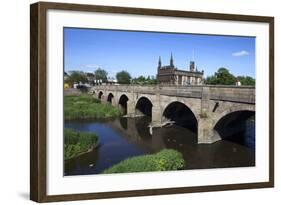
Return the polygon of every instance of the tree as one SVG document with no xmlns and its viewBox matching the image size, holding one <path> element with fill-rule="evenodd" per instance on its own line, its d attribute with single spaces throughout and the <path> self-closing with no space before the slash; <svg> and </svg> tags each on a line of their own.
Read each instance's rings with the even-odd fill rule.
<svg viewBox="0 0 281 205">
<path fill-rule="evenodd" d="M 123 84 L 130 84 L 131 79 L 131 75 L 126 71 L 122 70 L 124 71 L 121 71 L 116 74 L 116 78 L 118 82 L 118 83 Z"/>
<path fill-rule="evenodd" d="M 205 82 L 207 83 L 205 84 L 211 84 L 228 85 L 235 85 L 236 79 L 236 77 L 228 71 L 228 69 L 221 67 L 223 68 L 219 68 L 217 72 L 212 76 L 207 77 Z"/>
<path fill-rule="evenodd" d="M 136 78 L 132 79 L 132 83 L 137 84 L 144 84 L 146 79 L 145 78 L 145 77 L 141 75 L 142 76 L 140 76 Z"/>
<path fill-rule="evenodd" d="M 153 75 L 152 76 L 148 76 L 147 78 L 141 75 L 141 76 L 138 77 L 133 79 L 132 82 L 132 83 L 137 84 L 144 85 L 148 85 L 157 84 L 157 81 Z"/>
<path fill-rule="evenodd" d="M 208 84 L 214 85 L 217 84 L 217 80 L 215 76 L 213 74 L 212 76 L 208 76 L 205 80 L 205 83 Z"/>
<path fill-rule="evenodd" d="M 255 84 L 255 79 L 249 76 L 239 76 L 237 77 L 241 83 L 241 85 L 249 85 L 254 86 Z"/>
<path fill-rule="evenodd" d="M 69 72 L 70 74 L 66 80 L 65 79 L 66 83 L 67 83 L 71 85 L 73 85 L 75 83 L 87 83 L 88 81 L 88 80 L 84 72 L 80 71 L 71 71 Z"/>
<path fill-rule="evenodd" d="M 100 68 L 98 68 L 95 72 L 95 76 L 96 80 L 102 80 L 102 82 L 107 82 L 107 77 L 108 73 L 104 70 Z"/>
<path fill-rule="evenodd" d="M 157 84 L 157 82 L 156 78 L 152 75 L 153 76 L 148 76 L 147 80 L 147 84 L 152 84 L 150 85 Z"/>
<path fill-rule="evenodd" d="M 228 69 L 224 68 L 219 68 L 219 69 L 215 74 L 215 75 L 217 79 L 218 84 L 227 85 L 234 85 L 236 81 L 236 77 L 229 72 Z"/>
</svg>

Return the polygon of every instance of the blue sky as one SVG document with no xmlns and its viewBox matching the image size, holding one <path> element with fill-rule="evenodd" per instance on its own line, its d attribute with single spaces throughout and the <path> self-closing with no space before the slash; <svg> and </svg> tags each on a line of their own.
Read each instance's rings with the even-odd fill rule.
<svg viewBox="0 0 281 205">
<path fill-rule="evenodd" d="M 152 32 L 140 32 L 109 30 L 64 28 L 64 49 L 65 71 L 78 70 L 87 72 L 91 72 L 100 67 L 108 72 L 110 77 L 114 77 L 117 71 L 126 70 L 134 77 L 141 75 L 156 75 L 159 55 L 162 60 L 162 65 L 168 65 L 171 53 L 173 53 L 174 61 L 175 66 L 179 69 L 187 69 L 190 61 L 193 57 L 194 50 L 194 57 L 198 70 L 205 70 L 205 77 L 213 74 L 221 67 L 226 67 L 235 75 L 246 75 L 255 77 L 255 37 L 226 36 L 187 34 L 166 33 Z"/>
</svg>

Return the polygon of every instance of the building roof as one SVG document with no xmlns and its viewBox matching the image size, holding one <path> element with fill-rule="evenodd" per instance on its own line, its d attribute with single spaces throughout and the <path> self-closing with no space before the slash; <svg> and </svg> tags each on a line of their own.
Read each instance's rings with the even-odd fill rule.
<svg viewBox="0 0 281 205">
<path fill-rule="evenodd" d="M 181 73 L 192 74 L 196 74 L 203 75 L 204 73 L 204 71 L 195 71 L 181 70 L 175 70 L 175 73 Z"/>
</svg>

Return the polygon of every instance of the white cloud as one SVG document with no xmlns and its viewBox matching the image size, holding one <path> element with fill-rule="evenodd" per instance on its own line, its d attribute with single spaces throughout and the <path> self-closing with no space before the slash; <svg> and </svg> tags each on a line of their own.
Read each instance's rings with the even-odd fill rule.
<svg viewBox="0 0 281 205">
<path fill-rule="evenodd" d="M 249 55 L 249 52 L 245 51 L 246 50 L 242 50 L 237 52 L 232 53 L 232 56 L 238 57 L 243 56 L 245 56 Z"/>
</svg>

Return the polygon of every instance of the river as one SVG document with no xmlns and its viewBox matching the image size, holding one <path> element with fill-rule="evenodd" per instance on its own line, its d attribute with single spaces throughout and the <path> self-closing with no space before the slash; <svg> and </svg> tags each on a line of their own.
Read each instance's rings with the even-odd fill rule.
<svg viewBox="0 0 281 205">
<path fill-rule="evenodd" d="M 98 149 L 64 162 L 64 176 L 75 175 L 97 174 L 117 163 L 129 157 L 152 153 L 155 153 L 165 148 L 171 148 L 177 150 L 182 153 L 186 164 L 185 169 L 221 168 L 232 167 L 240 167 L 255 166 L 255 120 L 247 120 L 245 130 L 232 136 L 227 140 L 221 140 L 212 144 L 197 144 L 197 134 L 193 130 L 174 125 L 163 128 L 154 128 L 151 136 L 148 126 L 150 117 L 126 118 L 121 117 L 116 119 L 98 121 L 96 120 L 65 121 L 65 128 L 70 128 L 82 131 L 93 132 L 99 136 L 100 146 Z"/>
</svg>

